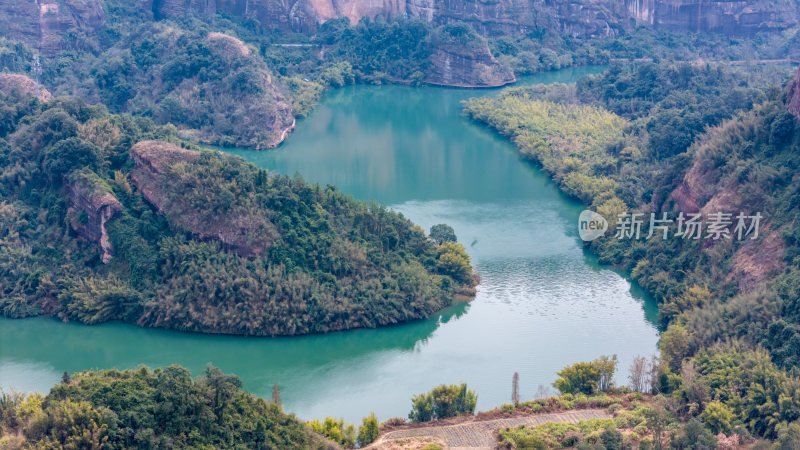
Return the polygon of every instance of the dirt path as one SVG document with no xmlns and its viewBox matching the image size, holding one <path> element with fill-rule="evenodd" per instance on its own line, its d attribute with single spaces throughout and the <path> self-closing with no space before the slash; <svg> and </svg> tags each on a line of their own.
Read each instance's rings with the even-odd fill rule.
<svg viewBox="0 0 800 450">
<path fill-rule="evenodd" d="M 419 437 L 428 437 L 437 438 L 445 443 L 452 449 L 461 448 L 494 448 L 497 444 L 494 438 L 494 433 L 498 430 L 508 427 L 515 427 L 521 425 L 540 425 L 550 422 L 575 423 L 585 420 L 598 418 L 602 419 L 611 417 L 605 410 L 597 409 L 588 409 L 548 414 L 538 414 L 522 417 L 518 417 L 469 422 L 455 425 L 413 428 L 393 431 L 382 436 L 369 448 L 380 449 L 385 444 L 390 444 L 395 440 Z"/>
</svg>

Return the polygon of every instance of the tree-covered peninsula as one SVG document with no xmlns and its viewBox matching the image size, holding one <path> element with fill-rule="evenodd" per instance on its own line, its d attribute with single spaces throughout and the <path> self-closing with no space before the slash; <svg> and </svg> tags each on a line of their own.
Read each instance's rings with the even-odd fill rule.
<svg viewBox="0 0 800 450">
<path fill-rule="evenodd" d="M 88 106 L 78 100 L 63 98 L 44 103 L 15 89 L 0 98 L 3 121 L 0 125 L 0 305 L 4 317 L 23 317 L 43 314 L 89 324 L 115 320 L 185 331 L 250 335 L 294 335 L 387 325 L 426 317 L 451 304 L 455 296 L 471 295 L 475 281 L 464 248 L 455 242 L 439 245 L 405 217 L 377 204 L 358 201 L 330 186 L 310 185 L 301 179 L 268 173 L 238 158 L 181 144 L 173 126 L 156 126 L 150 119 L 111 115 L 101 106 Z"/>
</svg>

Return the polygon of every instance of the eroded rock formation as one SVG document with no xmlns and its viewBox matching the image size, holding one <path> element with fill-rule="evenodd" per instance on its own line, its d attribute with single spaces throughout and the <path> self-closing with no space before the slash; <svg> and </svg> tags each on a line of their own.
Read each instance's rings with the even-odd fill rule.
<svg viewBox="0 0 800 450">
<path fill-rule="evenodd" d="M 71 227 L 77 234 L 91 242 L 96 243 L 102 252 L 102 261 L 107 264 L 113 255 L 113 248 L 106 230 L 106 223 L 123 210 L 122 206 L 112 192 L 110 187 L 91 171 L 86 170 L 73 173 L 67 179 L 65 185 L 70 203 L 67 213 L 68 221 Z"/>
<path fill-rule="evenodd" d="M 759 32 L 783 30 L 798 25 L 798 4 L 794 2 L 777 2 L 761 0 L 752 1 L 664 0 L 625 0 L 626 11 L 637 24 L 670 31 L 711 32 L 740 36 L 751 36 Z"/>
<path fill-rule="evenodd" d="M 614 35 L 621 29 L 627 29 L 634 25 L 643 25 L 671 31 L 716 32 L 731 35 L 751 35 L 763 31 L 778 31 L 798 25 L 798 5 L 792 2 L 748 1 L 658 0 L 585 0 L 581 1 L 527 0 L 237 0 L 146 0 L 156 17 L 182 16 L 190 10 L 203 14 L 223 13 L 236 16 L 250 16 L 272 28 L 311 31 L 319 23 L 332 18 L 347 17 L 354 24 L 362 17 L 395 17 L 406 16 L 440 24 L 455 23 L 470 23 L 477 30 L 485 35 L 519 32 L 529 32 L 538 27 L 545 27 L 576 36 L 591 37 Z"/>
<path fill-rule="evenodd" d="M 198 151 L 188 150 L 166 142 L 158 141 L 142 141 L 133 146 L 130 152 L 136 164 L 132 172 L 132 180 L 145 198 L 150 203 L 173 224 L 190 232 L 199 239 L 213 239 L 242 256 L 251 257 L 260 255 L 270 246 L 277 234 L 275 227 L 261 211 L 234 211 L 224 214 L 219 214 L 206 208 L 196 208 L 185 193 L 184 184 L 192 172 L 191 166 L 197 162 L 201 155 Z M 209 186 L 210 190 L 220 187 Z M 175 170 L 181 164 L 184 168 Z"/>
<path fill-rule="evenodd" d="M 433 84 L 462 87 L 488 87 L 501 86 L 515 81 L 515 77 L 511 70 L 497 61 L 491 54 L 487 46 L 475 49 L 449 45 L 442 45 L 435 50 L 430 59 L 430 65 L 426 74 L 425 82 Z"/>
<path fill-rule="evenodd" d="M 106 23 L 106 19 L 101 0 L 0 0 L 0 29 L 3 35 L 13 39 L 20 40 L 33 47 L 41 50 L 43 54 L 52 55 L 65 48 L 69 48 L 71 44 L 65 40 L 69 33 L 86 37 L 98 30 Z"/>
<path fill-rule="evenodd" d="M 775 2 L 764 0 L 727 1 L 689 0 L 471 0 L 156 0 L 137 0 L 138 7 L 152 13 L 154 18 L 179 17 L 191 13 L 208 15 L 218 13 L 233 16 L 254 18 L 267 28 L 308 32 L 314 30 L 317 24 L 332 18 L 347 17 L 353 24 L 363 17 L 412 17 L 438 24 L 468 23 L 484 35 L 520 32 L 525 33 L 544 27 L 579 37 L 594 37 L 612 35 L 637 24 L 670 31 L 714 32 L 740 36 L 751 36 L 758 32 L 783 30 L 800 24 L 798 2 Z M 106 21 L 102 0 L 0 0 L 0 29 L 5 30 L 4 35 L 41 48 L 43 52 L 52 54 L 67 45 L 63 37 L 69 32 L 81 31 L 84 35 L 100 28 Z"/>
</svg>

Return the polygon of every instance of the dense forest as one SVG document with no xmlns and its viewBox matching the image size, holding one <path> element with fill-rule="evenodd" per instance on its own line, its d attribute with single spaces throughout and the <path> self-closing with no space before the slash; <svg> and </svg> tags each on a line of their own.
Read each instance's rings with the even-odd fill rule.
<svg viewBox="0 0 800 450">
<path fill-rule="evenodd" d="M 430 241 L 421 229 L 402 216 L 376 204 L 360 202 L 330 186 L 309 185 L 301 179 L 266 173 L 241 159 L 213 151 L 180 148 L 173 126 L 156 126 L 150 119 L 109 115 L 104 108 L 65 98 L 41 104 L 33 96 L 12 94 L 0 97 L 5 118 L 0 131 L 0 204 L 3 210 L 0 255 L 0 300 L 3 316 L 18 317 L 45 314 L 92 324 L 112 320 L 190 331 L 255 335 L 291 335 L 385 325 L 425 317 L 450 304 L 456 295 L 471 296 L 474 282 L 468 257 L 460 243 Z"/>
<path fill-rule="evenodd" d="M 280 405 L 254 396 L 241 389 L 241 381 L 234 375 L 225 375 L 216 367 L 208 366 L 201 376 L 193 379 L 189 371 L 178 365 L 153 370 L 143 367 L 133 370 L 86 371 L 70 375 L 65 372 L 62 380 L 47 395 L 33 394 L 26 396 L 3 392 L 0 404 L 0 444 L 5 448 L 120 449 L 133 448 L 227 448 L 336 449 L 337 445 L 318 434 L 292 415 L 284 414 Z"/>
<path fill-rule="evenodd" d="M 787 110 L 783 85 L 789 77 L 766 71 L 732 69 L 721 64 L 643 64 L 628 68 L 615 65 L 598 76 L 583 78 L 577 84 L 508 89 L 496 99 L 473 99 L 465 104 L 465 112 L 474 120 L 482 122 L 513 139 L 522 156 L 546 170 L 566 193 L 586 203 L 608 220 L 610 233 L 585 245 L 605 262 L 625 269 L 658 300 L 662 324 L 661 359 L 653 364 L 659 375 L 651 390 L 664 396 L 671 413 L 685 419 L 705 420 L 714 413 L 727 417 L 724 434 L 739 426 L 739 434 L 775 439 L 800 417 L 800 382 L 797 378 L 800 322 L 797 312 L 799 283 L 797 226 L 800 210 L 797 174 L 800 128 L 796 117 Z M 744 239 L 686 239 L 676 235 L 678 213 L 759 213 L 764 217 L 759 235 Z M 622 239 L 614 234 L 624 216 L 632 212 L 671 220 L 668 240 L 659 231 L 648 236 L 647 221 L 638 239 Z"/>
</svg>

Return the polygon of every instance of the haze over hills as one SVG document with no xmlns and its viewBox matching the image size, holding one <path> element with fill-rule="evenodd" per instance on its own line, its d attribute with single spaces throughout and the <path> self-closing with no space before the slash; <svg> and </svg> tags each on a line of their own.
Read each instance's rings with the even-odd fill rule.
<svg viewBox="0 0 800 450">
<path fill-rule="evenodd" d="M 262 28 L 312 33 L 328 19 L 346 18 L 354 25 L 363 17 L 391 19 L 403 17 L 422 20 L 439 25 L 451 23 L 468 23 L 481 33 L 488 35 L 527 33 L 540 28 L 552 29 L 568 35 L 583 37 L 595 37 L 615 35 L 641 25 L 667 31 L 690 32 L 713 32 L 750 37 L 759 32 L 783 30 L 798 25 L 798 5 L 796 1 L 723 1 L 705 2 L 694 0 L 626 0 L 622 1 L 596 0 L 570 1 L 520 0 L 460 2 L 449 2 L 438 0 L 406 0 L 373 2 L 361 0 L 298 0 L 286 2 L 271 0 L 217 0 L 207 1 L 185 0 L 137 0 L 131 5 L 155 19 L 182 17 L 192 13 L 204 16 L 216 14 L 255 20 Z M 40 0 L 25 2 L 6 0 L 0 3 L 0 9 L 8 37 L 42 48 L 47 53 L 58 52 L 61 35 L 79 29 L 83 32 L 98 32 L 109 22 L 101 0 Z"/>
<path fill-rule="evenodd" d="M 446 105 L 447 114 L 494 129 L 516 146 L 523 161 L 541 169 L 566 195 L 603 216 L 613 231 L 628 212 L 669 218 L 668 231 L 677 231 L 684 213 L 763 215 L 760 233 L 747 240 L 642 237 L 630 242 L 608 235 L 572 249 L 594 253 L 601 263 L 626 271 L 658 304 L 659 356 L 633 358 L 627 385 L 615 386 L 616 356 L 567 365 L 552 385 L 564 394 L 544 401 L 514 401 L 491 413 L 503 418 L 580 407 L 607 407 L 608 418 L 571 427 L 523 425 L 498 436 L 509 447 L 706 448 L 744 446 L 783 448 L 800 441 L 800 137 L 800 72 L 781 63 L 799 55 L 800 1 L 586 0 L 582 1 L 302 0 L 139 0 L 0 0 L 0 312 L 9 319 L 44 315 L 91 325 L 111 321 L 190 332 L 255 336 L 291 336 L 387 326 L 425 318 L 477 293 L 470 254 L 447 225 L 434 225 L 429 235 L 407 218 L 375 202 L 359 201 L 338 188 L 264 170 L 228 153 L 234 147 L 268 151 L 290 138 L 297 119 L 310 115 L 327 91 L 358 83 L 376 97 L 388 83 L 398 96 L 448 90 L 427 86 L 500 87 L 525 75 L 567 67 L 597 65 L 597 72 L 574 83 L 514 87 Z M 241 391 L 241 382 L 210 367 L 197 381 L 185 369 L 67 373 L 48 397 L 0 395 L 0 443 L 85 446 L 105 440 L 119 446 L 169 445 L 355 446 L 354 429 L 336 419 L 310 422 L 314 431 L 281 411 L 278 389 L 270 404 Z M 422 422 L 475 412 L 477 396 L 464 385 L 443 385 L 412 398 L 411 421 Z M 370 109 L 376 146 L 402 153 L 404 142 L 427 142 L 432 120 L 406 120 L 418 140 L 396 140 L 384 112 Z M 529 266 L 551 273 L 534 281 L 553 288 L 542 295 L 568 303 L 553 281 L 565 278 L 555 255 L 546 264 Z M 423 146 L 434 166 L 461 169 L 459 155 Z M 525 284 L 510 277 L 492 293 L 505 305 L 510 291 L 526 302 Z M 484 371 L 503 343 L 481 335 L 490 349 L 473 367 Z M 168 427 L 146 421 L 163 401 L 178 409 L 156 412 Z M 363 420 L 371 440 L 380 433 L 376 417 Z M 343 142 L 359 120 L 345 111 Z M 203 415 L 186 421 L 172 413 L 181 409 Z M 416 342 L 403 360 L 410 370 Z M 330 121 L 317 132 L 334 133 Z"/>
</svg>

